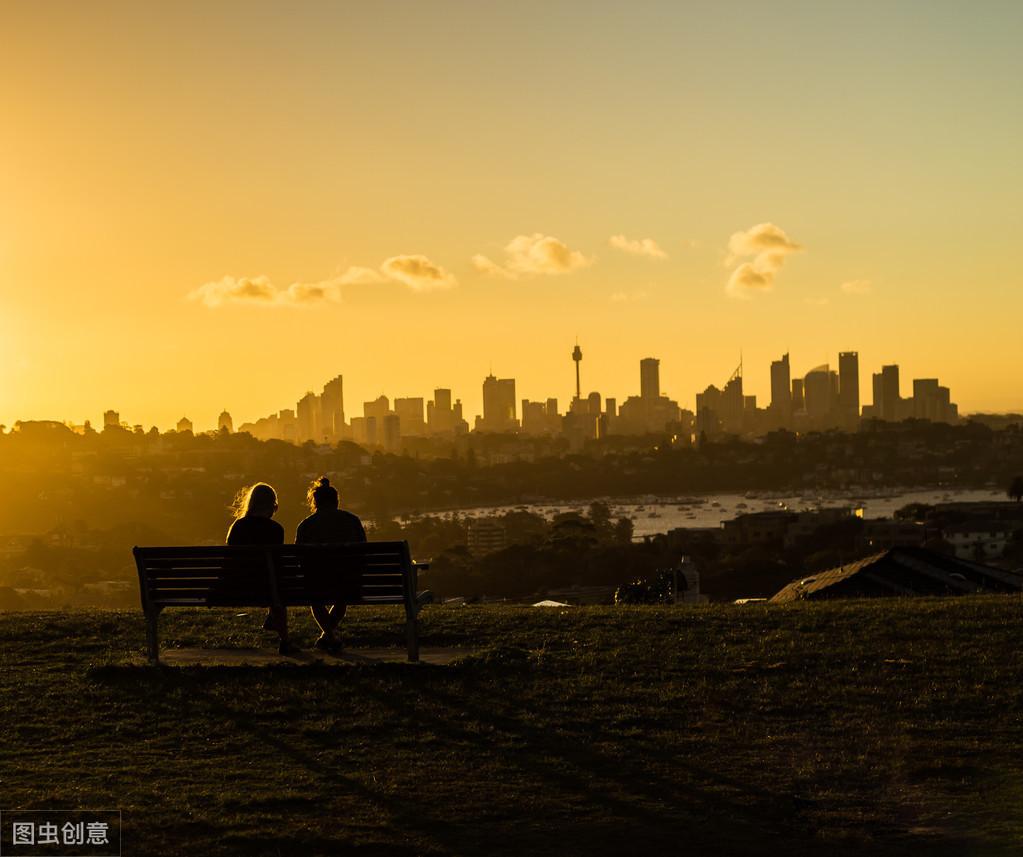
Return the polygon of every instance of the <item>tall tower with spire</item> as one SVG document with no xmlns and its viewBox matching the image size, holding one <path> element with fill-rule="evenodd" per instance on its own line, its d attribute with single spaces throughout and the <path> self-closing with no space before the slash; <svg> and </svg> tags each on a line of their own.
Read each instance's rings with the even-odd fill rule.
<svg viewBox="0 0 1023 857">
<path fill-rule="evenodd" d="M 580 363 L 582 359 L 582 353 L 578 342 L 575 346 L 572 354 L 572 358 L 575 363 L 576 379 L 576 399 L 581 399 L 580 368 Z"/>
</svg>

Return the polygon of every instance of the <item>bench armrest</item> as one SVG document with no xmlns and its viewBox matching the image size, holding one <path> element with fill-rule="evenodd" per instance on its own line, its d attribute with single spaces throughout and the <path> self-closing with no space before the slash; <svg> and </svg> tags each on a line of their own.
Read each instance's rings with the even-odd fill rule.
<svg viewBox="0 0 1023 857">
<path fill-rule="evenodd" d="M 414 562 L 413 565 L 417 570 L 424 571 L 430 568 L 430 562 Z"/>
</svg>

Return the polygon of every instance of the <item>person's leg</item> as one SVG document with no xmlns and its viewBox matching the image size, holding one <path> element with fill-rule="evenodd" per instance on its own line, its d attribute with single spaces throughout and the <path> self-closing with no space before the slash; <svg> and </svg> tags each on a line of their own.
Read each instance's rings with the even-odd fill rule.
<svg viewBox="0 0 1023 857">
<path fill-rule="evenodd" d="M 289 640 L 287 613 L 286 607 L 272 607 L 270 611 L 272 623 L 274 628 L 278 632 L 280 639 L 279 650 L 282 654 L 291 653 L 294 649 Z"/>
<path fill-rule="evenodd" d="M 312 605 L 310 609 L 314 619 L 319 627 L 323 636 L 331 636 L 334 628 L 331 617 L 331 610 L 325 605 Z"/>
</svg>

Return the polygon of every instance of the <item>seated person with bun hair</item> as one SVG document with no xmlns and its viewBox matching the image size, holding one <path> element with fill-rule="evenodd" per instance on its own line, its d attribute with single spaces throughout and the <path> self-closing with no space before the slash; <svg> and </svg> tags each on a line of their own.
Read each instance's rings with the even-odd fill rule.
<svg viewBox="0 0 1023 857">
<path fill-rule="evenodd" d="M 330 485 L 328 477 L 322 477 L 311 484 L 307 494 L 311 514 L 298 525 L 295 542 L 299 544 L 341 544 L 367 541 L 365 530 L 359 518 L 355 514 L 339 509 L 339 496 L 336 488 Z M 324 605 L 312 606 L 312 613 L 321 630 L 321 635 L 314 645 L 318 648 L 329 651 L 340 650 L 341 644 L 337 629 L 346 612 L 346 603 L 338 603 L 329 608 Z"/>
<path fill-rule="evenodd" d="M 227 536 L 227 545 L 283 545 L 285 537 L 284 527 L 272 519 L 278 508 L 277 494 L 267 483 L 257 483 L 249 487 L 243 488 L 237 495 L 232 506 L 234 518 Z M 265 630 L 276 630 L 280 636 L 280 654 L 292 654 L 295 650 L 288 640 L 287 616 L 286 608 L 271 608 L 263 626 Z"/>
</svg>

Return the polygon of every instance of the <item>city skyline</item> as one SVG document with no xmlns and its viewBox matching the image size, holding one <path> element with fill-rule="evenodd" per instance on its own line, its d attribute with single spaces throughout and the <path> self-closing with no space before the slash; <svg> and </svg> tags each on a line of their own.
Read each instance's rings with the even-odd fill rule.
<svg viewBox="0 0 1023 857">
<path fill-rule="evenodd" d="M 684 402 L 743 349 L 748 363 L 764 363 L 787 350 L 832 361 L 832 342 L 854 343 L 869 365 L 900 364 L 909 378 L 940 372 L 968 412 L 1023 410 L 1015 369 L 1023 360 L 1023 295 L 1011 248 L 1019 231 L 1023 176 L 1016 166 L 1023 113 L 1005 108 L 1023 96 L 1023 55 L 1017 50 L 1023 6 L 891 4 L 855 16 L 834 3 L 774 9 L 755 4 L 526 4 L 513 13 L 494 4 L 399 4 L 384 11 L 350 4 L 311 4 L 300 14 L 247 14 L 231 3 L 155 7 L 110 2 L 100 6 L 13 4 L 5 11 L 0 96 L 11 129 L 0 145 L 0 418 L 77 418 L 106 401 L 150 424 L 171 425 L 182 413 L 216 415 L 228 402 L 239 420 L 266 413 L 313 377 L 347 371 L 354 401 L 370 400 L 384 388 L 407 397 L 442 384 L 463 392 L 467 413 L 480 411 L 479 375 L 515 373 L 520 397 L 570 396 L 572 387 L 546 374 L 561 359 L 566 332 L 586 345 L 585 370 L 619 398 L 632 387 L 631 356 L 640 351 L 661 356 L 666 390 Z M 759 397 L 767 397 L 766 381 L 749 379 Z"/>
<path fill-rule="evenodd" d="M 951 399 L 950 388 L 936 377 L 916 378 L 902 373 L 899 364 L 883 364 L 876 373 L 861 367 L 858 351 L 838 351 L 837 371 L 827 362 L 794 374 L 789 352 L 768 363 L 769 396 L 751 393 L 743 360 L 720 388 L 713 382 L 693 395 L 693 408 L 676 402 L 662 390 L 660 358 L 646 357 L 638 360 L 638 395 L 610 396 L 598 387 L 580 396 L 582 354 L 578 341 L 570 355 L 574 368 L 575 394 L 567 399 L 548 395 L 537 401 L 517 395 L 516 378 L 499 378 L 491 372 L 482 381 L 482 406 L 480 414 L 466 410 L 461 397 L 451 388 L 434 388 L 429 396 L 392 397 L 385 392 L 359 405 L 349 407 L 350 420 L 346 418 L 343 374 L 326 381 L 319 395 L 309 388 L 291 407 L 275 409 L 257 418 L 237 420 L 238 429 L 266 438 L 336 442 L 342 438 L 369 445 L 397 446 L 399 438 L 475 432 L 576 435 L 578 440 L 610 434 L 657 432 L 676 422 L 697 434 L 727 433 L 755 435 L 779 428 L 805 431 L 832 428 L 854 429 L 861 418 L 894 421 L 911 418 L 953 423 L 965 415 Z M 104 410 L 102 425 L 143 427 L 147 424 L 121 420 L 119 411 Z M 234 430 L 235 418 L 226 407 L 218 416 L 214 427 Z M 176 431 L 194 431 L 195 422 L 187 413 L 174 422 Z M 872 377 L 870 403 L 861 393 L 861 375 L 865 372 Z M 590 417 L 601 417 L 600 426 L 588 425 Z M 66 425 L 83 425 L 65 419 Z M 617 428 L 608 432 L 612 419 Z"/>
</svg>

